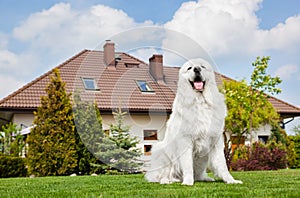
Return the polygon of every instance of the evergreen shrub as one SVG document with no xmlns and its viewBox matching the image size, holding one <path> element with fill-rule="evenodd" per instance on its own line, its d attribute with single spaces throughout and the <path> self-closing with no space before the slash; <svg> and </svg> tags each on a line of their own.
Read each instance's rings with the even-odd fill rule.
<svg viewBox="0 0 300 198">
<path fill-rule="evenodd" d="M 15 177 L 22 177 L 27 176 L 27 170 L 25 164 L 25 159 L 23 158 L 5 155 L 0 155 L 0 178 Z"/>
</svg>

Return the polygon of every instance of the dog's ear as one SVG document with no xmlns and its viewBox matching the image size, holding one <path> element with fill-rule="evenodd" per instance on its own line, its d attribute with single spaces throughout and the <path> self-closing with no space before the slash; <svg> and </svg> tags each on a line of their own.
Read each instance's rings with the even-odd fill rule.
<svg viewBox="0 0 300 198">
<path fill-rule="evenodd" d="M 208 105 L 213 105 L 213 102 L 215 95 L 214 91 L 215 93 L 214 87 L 213 87 L 209 84 L 208 84 L 203 92 L 203 96 L 205 100 Z"/>
</svg>

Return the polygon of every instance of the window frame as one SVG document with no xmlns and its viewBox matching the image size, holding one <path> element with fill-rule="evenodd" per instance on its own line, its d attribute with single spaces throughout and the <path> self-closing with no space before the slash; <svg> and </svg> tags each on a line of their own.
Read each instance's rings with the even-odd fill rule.
<svg viewBox="0 0 300 198">
<path fill-rule="evenodd" d="M 143 132 L 143 140 L 146 141 L 157 141 L 158 139 L 158 130 L 152 129 L 144 129 Z M 144 135 L 147 133 L 154 133 L 154 135 Z"/>
<path fill-rule="evenodd" d="M 92 91 L 100 91 L 99 87 L 97 85 L 95 78 L 87 77 L 81 77 L 85 90 Z M 86 81 L 90 81 L 91 82 L 92 80 L 93 84 L 93 88 L 89 87 L 86 82 Z"/>
<path fill-rule="evenodd" d="M 144 147 L 144 156 L 150 156 L 153 154 L 151 153 L 152 147 L 154 145 L 147 144 L 145 144 Z"/>
<path fill-rule="evenodd" d="M 135 80 L 135 81 L 139 88 L 141 92 L 155 93 L 154 92 L 154 91 L 150 84 L 145 80 Z M 144 83 L 146 85 L 146 89 L 143 88 L 140 83 Z"/>
</svg>

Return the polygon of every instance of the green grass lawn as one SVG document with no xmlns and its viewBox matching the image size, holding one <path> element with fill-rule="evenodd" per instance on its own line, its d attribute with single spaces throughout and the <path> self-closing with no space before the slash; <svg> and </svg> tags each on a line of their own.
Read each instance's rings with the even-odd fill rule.
<svg viewBox="0 0 300 198">
<path fill-rule="evenodd" d="M 233 185 L 225 184 L 220 181 L 210 183 L 196 182 L 194 186 L 183 186 L 179 183 L 164 185 L 145 182 L 143 174 L 133 175 L 102 175 L 95 177 L 90 176 L 64 177 L 52 177 L 28 178 L 12 178 L 0 179 L 0 197 L 81 197 L 79 198 L 88 197 L 157 197 L 161 198 L 170 197 L 255 197 L 300 197 L 300 169 L 296 170 L 265 171 L 245 172 L 233 172 L 232 175 L 237 179 L 241 180 L 245 183 L 241 185 Z"/>
</svg>

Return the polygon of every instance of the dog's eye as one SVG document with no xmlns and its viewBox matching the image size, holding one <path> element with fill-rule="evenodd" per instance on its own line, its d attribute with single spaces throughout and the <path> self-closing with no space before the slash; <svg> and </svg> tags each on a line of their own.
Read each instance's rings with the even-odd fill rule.
<svg viewBox="0 0 300 198">
<path fill-rule="evenodd" d="M 188 67 L 188 69 L 187 70 L 193 69 L 191 68 L 193 67 Z"/>
<path fill-rule="evenodd" d="M 201 64 L 201 68 L 206 69 L 206 67 L 202 65 Z"/>
</svg>

